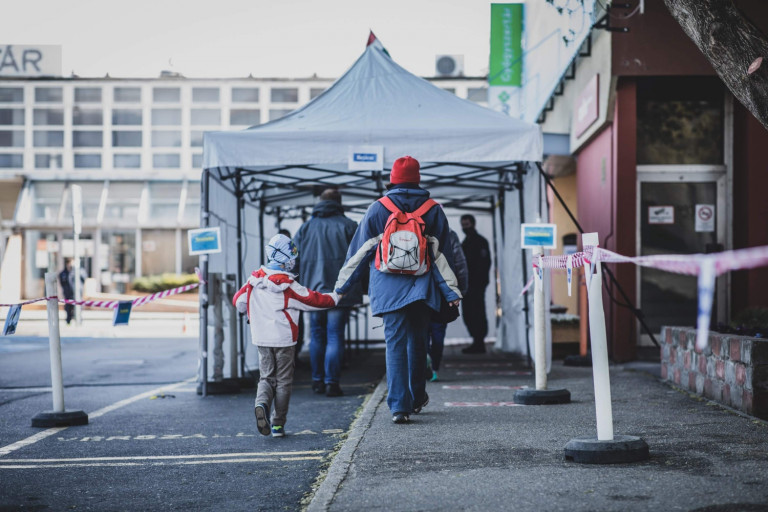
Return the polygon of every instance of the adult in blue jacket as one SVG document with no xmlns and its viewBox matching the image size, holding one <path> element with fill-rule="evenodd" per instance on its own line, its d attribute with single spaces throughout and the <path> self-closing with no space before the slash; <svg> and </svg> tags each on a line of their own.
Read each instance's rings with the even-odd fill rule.
<svg viewBox="0 0 768 512">
<path fill-rule="evenodd" d="M 344 263 L 347 251 L 358 224 L 345 216 L 341 201 L 341 193 L 336 189 L 327 189 L 320 196 L 320 200 L 313 209 L 312 218 L 300 227 L 293 240 L 299 252 L 300 261 L 299 270 L 302 283 L 310 289 L 325 293 L 333 291 L 336 278 Z M 344 333 L 351 307 L 362 302 L 361 286 L 359 284 L 349 290 L 349 295 L 345 295 L 336 308 L 310 313 L 310 356 L 313 383 L 312 388 L 315 393 L 331 396 L 342 396 L 343 392 L 340 386 L 340 378 L 344 347 Z"/>
<path fill-rule="evenodd" d="M 426 348 L 432 311 L 439 311 L 442 298 L 457 305 L 461 297 L 453 267 L 448 222 L 441 208 L 434 206 L 422 216 L 431 252 L 430 271 L 420 276 L 384 273 L 376 269 L 374 257 L 391 212 L 377 201 L 370 206 L 358 227 L 347 253 L 347 259 L 335 286 L 336 292 L 346 294 L 351 287 L 369 271 L 369 295 L 373 314 L 382 317 L 385 331 L 388 396 L 387 401 L 395 423 L 407 423 L 411 413 L 418 413 L 429 402 L 426 390 Z M 389 189 L 386 195 L 403 212 L 415 212 L 429 197 L 429 193 L 419 187 L 420 177 L 420 166 L 417 160 L 407 156 L 396 160 L 392 166 Z"/>
</svg>

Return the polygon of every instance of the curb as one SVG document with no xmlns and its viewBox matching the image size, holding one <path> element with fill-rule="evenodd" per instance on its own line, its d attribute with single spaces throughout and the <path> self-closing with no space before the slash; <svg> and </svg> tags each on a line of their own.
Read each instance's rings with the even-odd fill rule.
<svg viewBox="0 0 768 512">
<path fill-rule="evenodd" d="M 382 379 L 366 403 L 361 414 L 355 421 L 350 429 L 350 433 L 339 452 L 334 458 L 328 470 L 326 477 L 318 488 L 308 506 L 305 512 L 324 512 L 328 510 L 338 490 L 348 473 L 354 454 L 364 435 L 370 426 L 377 408 L 382 401 L 386 393 L 386 379 Z"/>
</svg>

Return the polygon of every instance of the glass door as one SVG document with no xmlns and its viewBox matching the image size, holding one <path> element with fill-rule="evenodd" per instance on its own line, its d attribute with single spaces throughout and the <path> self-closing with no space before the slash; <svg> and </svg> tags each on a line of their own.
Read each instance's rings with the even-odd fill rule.
<svg viewBox="0 0 768 512">
<path fill-rule="evenodd" d="M 652 172 L 638 172 L 638 255 L 686 254 L 707 253 L 722 251 L 725 245 L 725 183 L 724 172 L 694 172 L 666 171 L 657 169 Z M 639 266 L 637 266 L 639 303 L 647 324 L 655 335 L 659 335 L 663 326 L 695 326 L 698 306 L 697 278 Z M 713 309 L 713 322 L 723 318 L 726 298 L 724 287 L 719 281 Z M 651 345 L 650 337 L 641 331 L 640 345 Z"/>
</svg>

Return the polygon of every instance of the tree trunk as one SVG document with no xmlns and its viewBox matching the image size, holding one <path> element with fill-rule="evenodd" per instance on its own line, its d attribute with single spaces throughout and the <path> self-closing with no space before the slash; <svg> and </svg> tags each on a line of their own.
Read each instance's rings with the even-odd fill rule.
<svg viewBox="0 0 768 512">
<path fill-rule="evenodd" d="M 663 0 L 674 18 L 678 21 L 683 29 L 710 62 L 719 76 L 738 100 L 768 129 L 768 40 L 754 24 L 750 22 L 734 4 L 733 0 Z M 764 58 L 764 62 L 755 62 L 759 58 Z"/>
</svg>

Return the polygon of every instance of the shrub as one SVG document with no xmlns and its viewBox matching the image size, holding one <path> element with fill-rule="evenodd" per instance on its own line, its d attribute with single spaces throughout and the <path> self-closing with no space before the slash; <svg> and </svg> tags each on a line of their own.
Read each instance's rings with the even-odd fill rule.
<svg viewBox="0 0 768 512">
<path fill-rule="evenodd" d="M 164 273 L 159 275 L 140 277 L 133 279 L 132 288 L 137 291 L 151 293 L 162 291 L 198 282 L 198 277 L 194 274 L 182 274 Z"/>
</svg>

